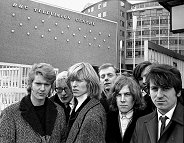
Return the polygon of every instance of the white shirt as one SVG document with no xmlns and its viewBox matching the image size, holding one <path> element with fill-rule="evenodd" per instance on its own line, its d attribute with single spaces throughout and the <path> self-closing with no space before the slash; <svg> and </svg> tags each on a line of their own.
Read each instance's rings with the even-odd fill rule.
<svg viewBox="0 0 184 143">
<path fill-rule="evenodd" d="M 133 114 L 133 110 L 130 111 L 126 114 L 122 114 L 119 110 L 120 121 L 121 127 L 122 139 L 123 137 L 125 132 L 128 125 L 132 119 Z"/>
<path fill-rule="evenodd" d="M 73 109 L 74 109 L 75 104 L 74 101 L 74 97 L 73 97 L 70 102 L 69 105 L 71 109 L 70 112 L 71 115 Z"/>
<path fill-rule="evenodd" d="M 160 137 L 160 133 L 161 123 L 160 116 L 164 116 L 163 117 L 167 116 L 169 118 L 166 120 L 165 127 L 166 127 L 170 121 L 174 112 L 174 111 L 176 107 L 176 104 L 171 110 L 164 115 L 161 114 L 157 108 L 158 118 L 158 140 Z"/>
</svg>

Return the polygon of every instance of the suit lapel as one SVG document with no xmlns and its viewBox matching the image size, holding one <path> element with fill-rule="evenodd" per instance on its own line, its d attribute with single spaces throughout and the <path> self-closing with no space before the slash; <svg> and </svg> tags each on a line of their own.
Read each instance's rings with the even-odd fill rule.
<svg viewBox="0 0 184 143">
<path fill-rule="evenodd" d="M 85 116 L 90 109 L 100 103 L 99 101 L 93 98 L 83 107 L 83 108 L 79 113 L 76 119 L 73 124 L 71 129 L 70 130 L 67 141 L 65 142 L 72 143 L 70 142 L 75 142 L 76 139 L 81 127 L 84 120 Z"/>
<path fill-rule="evenodd" d="M 183 118 L 184 114 L 183 107 L 181 104 L 182 103 L 178 103 L 171 119 L 171 120 L 164 130 L 161 136 L 164 136 L 165 132 L 172 131 L 174 129 L 175 123 L 178 123 L 182 125 L 184 124 L 183 122 Z"/>
<path fill-rule="evenodd" d="M 158 128 L 157 116 L 156 109 L 151 115 L 149 119 L 147 120 L 145 124 L 146 124 L 146 128 L 147 128 L 151 143 L 156 143 L 157 142 L 157 138 Z"/>
</svg>

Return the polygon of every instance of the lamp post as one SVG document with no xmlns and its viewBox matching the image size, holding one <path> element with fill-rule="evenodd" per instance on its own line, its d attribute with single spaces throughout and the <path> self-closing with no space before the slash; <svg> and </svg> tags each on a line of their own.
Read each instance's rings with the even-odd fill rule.
<svg viewBox="0 0 184 143">
<path fill-rule="evenodd" d="M 122 40 L 120 40 L 120 52 L 119 50 L 120 54 L 120 66 L 119 64 L 120 70 L 120 74 L 121 76 L 121 71 L 122 67 L 121 69 L 122 59 Z"/>
<path fill-rule="evenodd" d="M 137 24 L 137 16 L 133 16 L 133 41 L 134 39 L 133 46 L 133 70 L 135 67 L 135 36 Z"/>
</svg>

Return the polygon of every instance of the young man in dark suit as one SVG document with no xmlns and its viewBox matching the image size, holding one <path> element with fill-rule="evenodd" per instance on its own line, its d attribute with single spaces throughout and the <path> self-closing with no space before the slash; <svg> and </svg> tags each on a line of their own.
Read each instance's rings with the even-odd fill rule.
<svg viewBox="0 0 184 143">
<path fill-rule="evenodd" d="M 148 87 L 151 98 L 153 102 L 156 107 L 156 110 L 149 114 L 138 119 L 131 141 L 131 143 L 167 143 L 171 142 L 174 143 L 183 143 L 184 117 L 184 108 L 182 104 L 180 102 L 179 98 L 181 95 L 182 83 L 181 76 L 180 72 L 176 68 L 169 65 L 163 64 L 158 64 L 152 66 L 146 78 L 147 87 Z"/>
<path fill-rule="evenodd" d="M 106 143 L 129 143 L 135 127 L 137 119 L 141 116 L 144 108 L 144 103 L 142 100 L 141 91 L 140 87 L 136 81 L 131 77 L 121 75 L 120 74 L 115 81 L 114 85 L 111 90 L 112 97 L 109 100 L 110 105 L 110 110 L 107 114 L 107 124 L 106 139 Z"/>
</svg>

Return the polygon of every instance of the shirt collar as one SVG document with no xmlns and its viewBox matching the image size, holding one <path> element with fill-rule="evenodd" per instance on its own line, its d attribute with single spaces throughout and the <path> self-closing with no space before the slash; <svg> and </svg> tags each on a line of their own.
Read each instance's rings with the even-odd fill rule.
<svg viewBox="0 0 184 143">
<path fill-rule="evenodd" d="M 132 118 L 133 114 L 133 109 L 128 112 L 129 113 L 124 114 L 119 111 L 119 114 L 121 118 L 125 117 L 129 119 Z"/>
<path fill-rule="evenodd" d="M 165 117 L 166 115 L 169 119 L 170 121 L 171 119 L 173 114 L 176 107 L 176 103 L 175 106 L 169 111 L 164 115 L 162 115 L 158 109 L 157 108 L 158 118 L 159 121 L 160 116 L 164 116 Z"/>
</svg>

